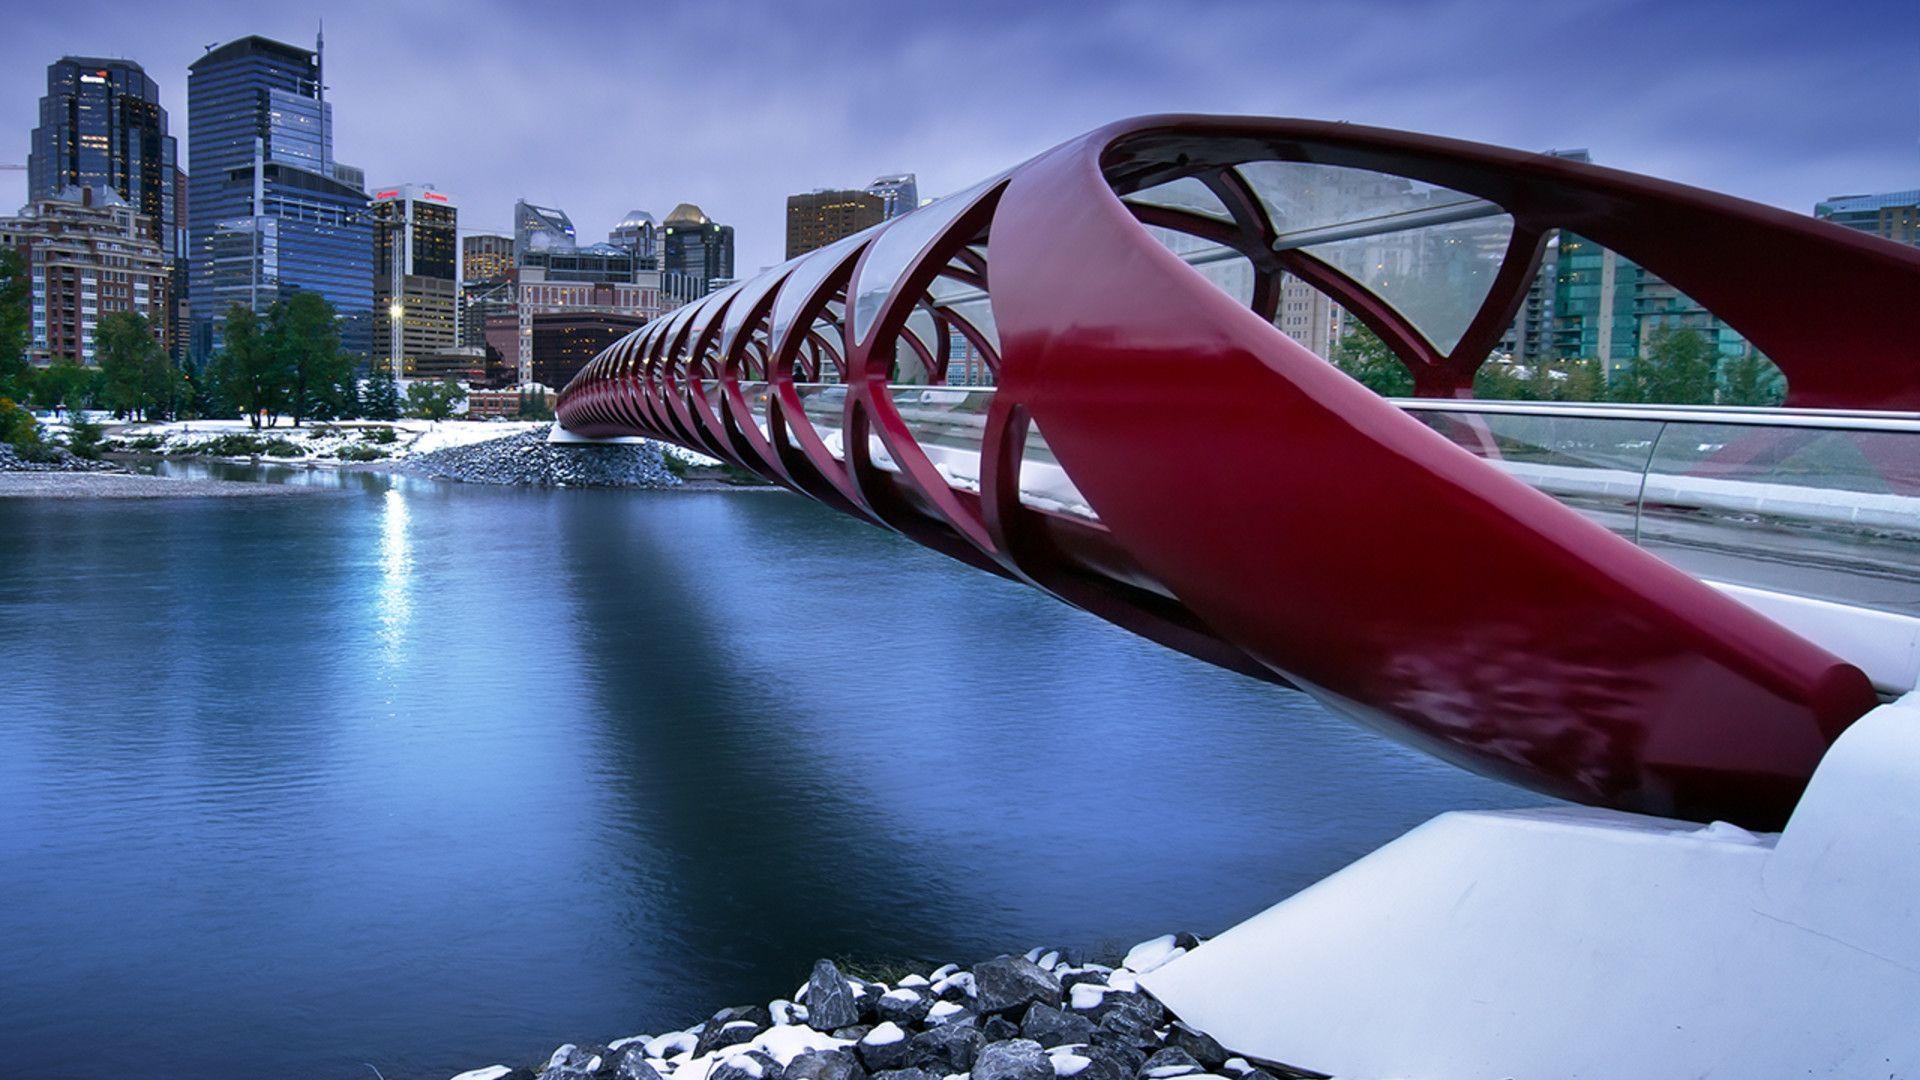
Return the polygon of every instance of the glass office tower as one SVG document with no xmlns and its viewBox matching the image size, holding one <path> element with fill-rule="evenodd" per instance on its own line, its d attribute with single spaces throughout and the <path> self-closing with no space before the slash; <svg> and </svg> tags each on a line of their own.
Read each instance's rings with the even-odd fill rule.
<svg viewBox="0 0 1920 1080">
<path fill-rule="evenodd" d="M 195 357 L 203 359 L 220 346 L 220 325 L 230 305 L 237 302 L 258 310 L 294 290 L 320 292 L 340 313 L 343 348 L 365 356 L 371 348 L 373 288 L 372 229 L 368 198 L 357 171 L 332 160 L 331 106 L 325 101 L 321 53 L 254 36 L 213 48 L 189 66 L 189 147 L 191 166 L 188 239 L 192 263 L 190 289 Z"/>
</svg>

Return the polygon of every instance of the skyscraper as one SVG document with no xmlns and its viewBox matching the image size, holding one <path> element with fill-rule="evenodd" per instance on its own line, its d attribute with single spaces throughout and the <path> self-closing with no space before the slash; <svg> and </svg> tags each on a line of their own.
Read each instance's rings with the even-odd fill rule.
<svg viewBox="0 0 1920 1080">
<path fill-rule="evenodd" d="M 888 198 L 870 191 L 844 190 L 818 190 L 813 192 L 788 196 L 785 256 L 790 259 L 819 248 L 879 223 L 888 217 Z"/>
<path fill-rule="evenodd" d="M 720 282 L 733 278 L 734 253 L 733 228 L 712 222 L 696 204 L 680 203 L 666 218 L 662 225 L 663 273 L 679 276 L 690 289 L 689 297 L 705 296 Z"/>
<path fill-rule="evenodd" d="M 514 254 L 516 263 L 524 262 L 527 255 L 531 253 L 558 250 L 571 250 L 577 245 L 574 225 L 564 211 L 532 204 L 523 199 L 516 202 L 514 213 Z"/>
<path fill-rule="evenodd" d="M 462 255 L 461 276 L 466 280 L 475 281 L 503 279 L 514 266 L 512 237 L 488 233 L 472 233 L 462 238 Z"/>
<path fill-rule="evenodd" d="M 889 219 L 901 216 L 914 210 L 919 206 L 916 174 L 907 173 L 880 177 L 868 186 L 867 191 L 882 198 L 884 202 L 884 217 Z"/>
<path fill-rule="evenodd" d="M 404 185 L 377 191 L 372 195 L 373 266 L 372 355 L 375 365 L 387 365 L 396 374 L 409 374 L 413 359 L 446 351 L 457 345 L 458 251 L 457 210 L 449 197 L 422 185 Z"/>
<path fill-rule="evenodd" d="M 615 227 L 609 235 L 609 243 L 630 252 L 647 267 L 652 267 L 658 256 L 658 227 L 651 213 L 636 209 L 629 212 Z"/>
<path fill-rule="evenodd" d="M 487 346 L 486 329 L 489 316 L 511 316 L 515 314 L 515 266 L 512 237 L 495 234 L 471 234 L 462 239 L 462 278 L 459 326 L 460 343 L 463 347 L 482 348 Z"/>
<path fill-rule="evenodd" d="M 1835 196 L 1816 204 L 1815 217 L 1904 244 L 1920 246 L 1920 189 L 1879 194 Z"/>
<path fill-rule="evenodd" d="M 58 197 L 70 189 L 109 189 L 122 198 L 143 221 L 148 236 L 160 247 L 176 278 L 159 298 L 158 324 L 164 344 L 177 349 L 175 309 L 184 286 L 185 257 L 176 185 L 179 176 L 176 139 L 168 133 L 168 115 L 160 103 L 158 86 L 137 63 L 125 60 L 67 56 L 47 67 L 47 94 L 39 100 L 39 124 L 32 133 L 28 162 L 29 202 Z"/>
<path fill-rule="evenodd" d="M 331 107 L 325 100 L 321 54 L 254 35 L 212 49 L 189 66 L 190 162 L 189 244 L 192 269 L 190 288 L 195 355 L 204 357 L 218 346 L 223 315 L 233 302 L 259 309 L 295 289 L 319 292 L 341 316 L 343 348 L 365 355 L 371 348 L 373 246 L 367 197 L 357 169 L 334 162 Z"/>
</svg>

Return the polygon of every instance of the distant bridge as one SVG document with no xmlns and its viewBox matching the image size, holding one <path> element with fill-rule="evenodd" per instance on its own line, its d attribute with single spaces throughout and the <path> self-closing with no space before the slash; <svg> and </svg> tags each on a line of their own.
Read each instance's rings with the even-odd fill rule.
<svg viewBox="0 0 1920 1080">
<path fill-rule="evenodd" d="M 1914 688 L 1920 643 L 1920 253 L 1768 207 L 1555 157 L 1335 123 L 1174 116 L 1123 121 L 1076 139 L 975 187 L 725 289 L 615 343 L 568 384 L 557 405 L 561 426 L 584 437 L 648 435 L 712 455 L 982 569 L 1024 582 L 1155 641 L 1218 665 L 1310 693 L 1338 713 L 1466 767 L 1570 800 L 1639 812 L 1779 828 L 1832 740 L 1880 700 Z M 1772 359 L 1789 381 L 1786 409 L 1542 405 L 1468 401 L 1474 376 L 1519 312 L 1555 229 L 1607 246 L 1712 312 Z M 1275 328 L 1291 279 L 1331 299 L 1389 346 L 1414 375 L 1414 399 L 1381 399 Z M 951 386 L 959 361 L 994 385 Z M 865 644 L 849 626 L 839 638 L 851 662 Z"/>
</svg>

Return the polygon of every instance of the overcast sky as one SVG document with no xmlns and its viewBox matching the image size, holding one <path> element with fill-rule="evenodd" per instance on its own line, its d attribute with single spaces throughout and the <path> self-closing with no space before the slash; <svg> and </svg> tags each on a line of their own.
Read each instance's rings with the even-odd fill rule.
<svg viewBox="0 0 1920 1080">
<path fill-rule="evenodd" d="M 323 17 L 338 159 L 365 168 L 370 183 L 431 182 L 457 199 L 467 231 L 505 230 L 517 196 L 565 208 L 585 241 L 598 240 L 631 207 L 663 215 L 685 200 L 735 228 L 742 276 L 781 257 L 785 195 L 818 187 L 861 186 L 882 172 L 916 171 L 923 196 L 948 193 L 1109 119 L 1150 112 L 1207 111 L 1353 120 L 1533 149 L 1589 147 L 1597 161 L 1801 210 L 1827 194 L 1920 187 L 1920 0 L 1777 0 L 1626 2 L 1595 0 L 1349 0 L 1339 3 L 1227 0 L 1179 3 L 664 3 L 361 2 L 0 0 L 5 28 L 0 84 L 0 161 L 24 163 L 47 63 L 69 53 L 131 57 L 157 79 L 186 156 L 185 68 L 207 45 L 255 33 L 309 46 Z M 24 174 L 0 171 L 0 207 L 24 200 Z"/>
</svg>

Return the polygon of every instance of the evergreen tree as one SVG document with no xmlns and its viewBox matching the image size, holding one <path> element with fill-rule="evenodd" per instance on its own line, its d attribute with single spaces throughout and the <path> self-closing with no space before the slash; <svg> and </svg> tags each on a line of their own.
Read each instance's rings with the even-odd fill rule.
<svg viewBox="0 0 1920 1080">
<path fill-rule="evenodd" d="M 32 373 L 25 356 L 30 339 L 30 283 L 27 268 L 17 253 L 10 249 L 0 248 L 0 396 L 23 401 L 28 395 Z"/>
<path fill-rule="evenodd" d="M 544 387 L 536 387 L 531 392 L 523 390 L 520 394 L 517 414 L 520 419 L 529 420 L 543 420 L 550 421 L 555 419 L 555 413 L 548 400 Z"/>
<path fill-rule="evenodd" d="M 1746 353 L 1726 364 L 1723 370 L 1720 400 L 1723 404 L 1742 406 L 1777 406 L 1785 399 L 1785 378 L 1775 365 L 1758 350 L 1750 347 Z"/>
<path fill-rule="evenodd" d="M 264 417 L 270 428 L 284 409 L 292 378 L 283 353 L 274 347 L 259 317 L 244 305 L 236 303 L 229 308 L 223 331 L 223 346 L 214 359 L 214 366 L 222 391 L 238 410 L 248 417 L 254 430 L 260 429 Z"/>
<path fill-rule="evenodd" d="M 398 420 L 402 414 L 401 397 L 397 383 L 389 366 L 377 363 L 373 366 L 362 392 L 360 413 L 367 419 L 378 420 Z"/>
</svg>

